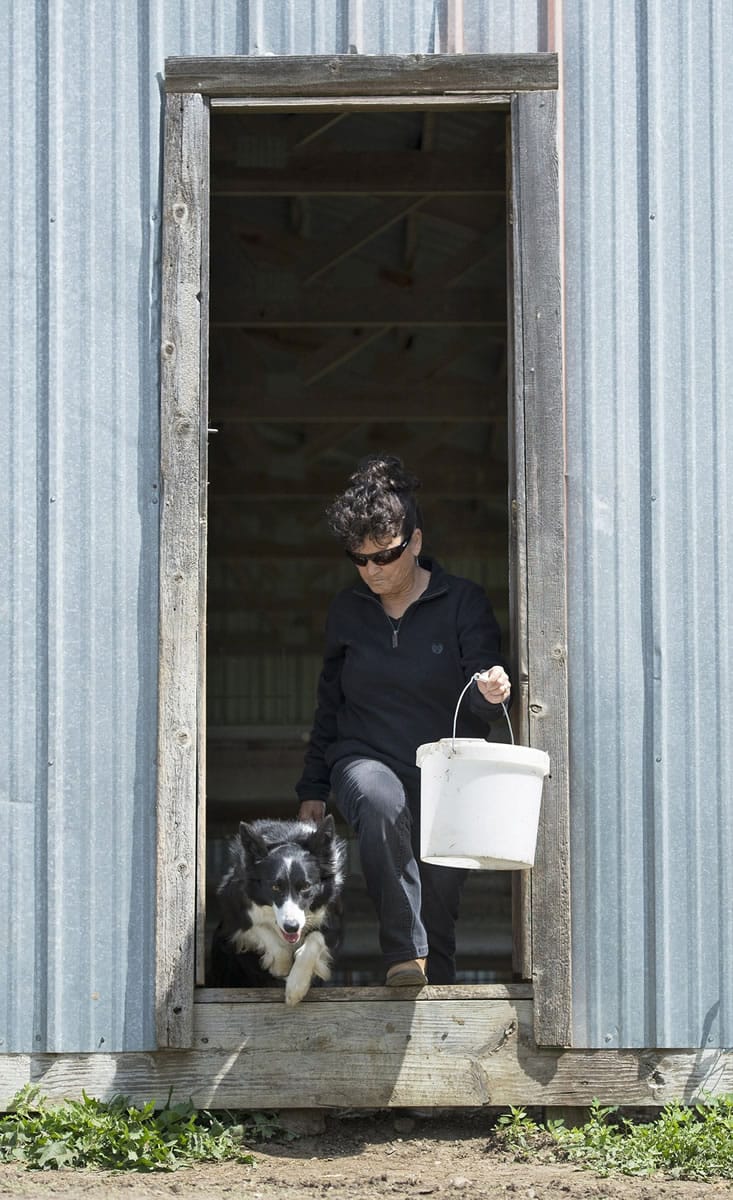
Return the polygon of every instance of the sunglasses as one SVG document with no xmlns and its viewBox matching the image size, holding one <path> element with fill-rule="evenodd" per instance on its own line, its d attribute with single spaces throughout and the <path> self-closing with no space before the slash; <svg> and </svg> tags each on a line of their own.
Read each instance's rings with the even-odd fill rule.
<svg viewBox="0 0 733 1200">
<path fill-rule="evenodd" d="M 411 539 L 414 529 L 399 545 L 380 551 L 368 554 L 362 554 L 347 549 L 346 554 L 353 563 L 359 567 L 365 567 L 369 561 L 378 566 L 384 566 L 393 563 L 403 554 Z"/>
</svg>

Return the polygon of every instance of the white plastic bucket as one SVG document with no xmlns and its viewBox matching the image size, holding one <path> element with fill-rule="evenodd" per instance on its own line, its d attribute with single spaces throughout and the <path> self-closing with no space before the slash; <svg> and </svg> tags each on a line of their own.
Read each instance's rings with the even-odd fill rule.
<svg viewBox="0 0 733 1200">
<path fill-rule="evenodd" d="M 549 772 L 549 756 L 543 751 L 526 747 L 466 738 L 446 738 L 417 747 L 417 764 L 421 770 L 421 857 L 424 862 L 474 869 L 517 870 L 532 868 L 534 862 L 543 780 Z"/>
</svg>

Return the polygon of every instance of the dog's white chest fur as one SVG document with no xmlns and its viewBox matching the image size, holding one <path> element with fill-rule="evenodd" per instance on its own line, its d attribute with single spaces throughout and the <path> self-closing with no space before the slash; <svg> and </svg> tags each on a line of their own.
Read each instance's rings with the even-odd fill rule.
<svg viewBox="0 0 733 1200">
<path fill-rule="evenodd" d="M 237 931 L 232 938 L 232 943 L 237 952 L 251 951 L 259 955 L 261 966 L 275 977 L 286 979 L 286 1004 L 293 1006 L 300 1002 L 307 993 L 314 974 L 326 982 L 331 976 L 331 958 L 323 936 L 315 926 L 320 923 L 319 914 L 310 914 L 299 944 L 287 943 L 279 932 L 275 915 L 271 906 L 261 906 L 252 904 L 249 914 L 253 923 L 249 929 Z"/>
<path fill-rule="evenodd" d="M 262 967 L 277 978 L 285 978 L 291 969 L 295 951 L 295 946 L 284 941 L 278 929 L 272 908 L 251 905 L 250 916 L 253 922 L 252 926 L 246 930 L 240 930 L 232 937 L 232 942 L 237 952 L 252 951 L 259 955 Z"/>
</svg>

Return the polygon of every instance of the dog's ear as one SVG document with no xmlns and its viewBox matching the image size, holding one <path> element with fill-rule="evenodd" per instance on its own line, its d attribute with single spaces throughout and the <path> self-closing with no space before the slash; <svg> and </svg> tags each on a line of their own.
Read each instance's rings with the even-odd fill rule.
<svg viewBox="0 0 733 1200">
<path fill-rule="evenodd" d="M 239 826 L 239 837 L 246 854 L 253 859 L 261 859 L 267 856 L 268 850 L 266 843 L 260 835 L 256 832 L 252 826 L 242 821 Z"/>
<path fill-rule="evenodd" d="M 333 816 L 329 814 L 318 825 L 314 833 L 309 836 L 308 845 L 310 852 L 317 856 L 325 849 L 329 847 L 335 836 L 335 824 Z"/>
</svg>

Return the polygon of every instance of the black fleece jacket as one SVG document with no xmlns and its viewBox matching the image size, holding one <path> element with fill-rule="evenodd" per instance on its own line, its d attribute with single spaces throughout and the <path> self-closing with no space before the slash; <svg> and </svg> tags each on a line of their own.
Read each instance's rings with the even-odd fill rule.
<svg viewBox="0 0 733 1200">
<path fill-rule="evenodd" d="M 419 774 L 415 759 L 417 746 L 452 735 L 454 713 L 459 694 L 472 674 L 498 664 L 507 667 L 500 653 L 500 631 L 490 604 L 480 585 L 446 573 L 435 562 L 420 560 L 432 574 L 426 591 L 405 611 L 394 634 L 394 624 L 378 599 L 362 581 L 336 595 L 327 616 L 325 657 L 318 687 L 316 711 L 303 771 L 295 790 L 300 800 L 327 800 L 330 792 L 330 769 L 339 759 L 354 755 L 373 758 L 393 768 L 402 777 L 414 780 Z M 501 706 L 487 704 L 474 682 L 461 703 L 456 733 L 460 737 L 486 737 L 490 723 L 502 714 Z"/>
</svg>

